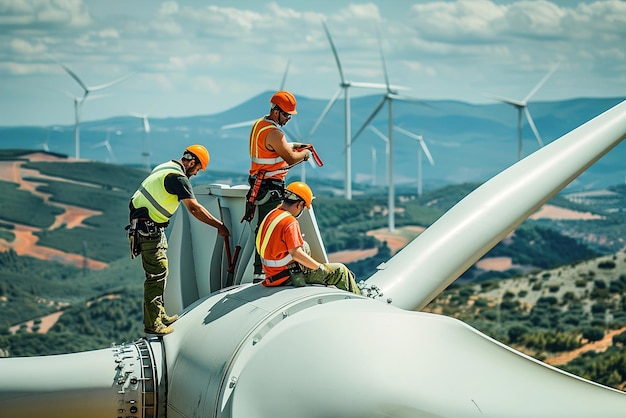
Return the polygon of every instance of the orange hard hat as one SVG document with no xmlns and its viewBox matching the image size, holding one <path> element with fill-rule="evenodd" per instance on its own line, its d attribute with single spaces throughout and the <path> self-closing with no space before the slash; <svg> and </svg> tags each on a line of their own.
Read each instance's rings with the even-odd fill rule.
<svg viewBox="0 0 626 418">
<path fill-rule="evenodd" d="M 196 145 L 191 145 L 186 148 L 185 151 L 190 153 L 194 155 L 200 162 L 201 168 L 203 171 L 206 170 L 210 160 L 210 156 L 208 151 L 204 146 L 195 144 Z"/>
<path fill-rule="evenodd" d="M 298 182 L 293 182 L 289 184 L 286 188 L 286 190 L 294 194 L 299 198 L 304 201 L 307 208 L 310 208 L 313 199 L 313 195 L 312 191 L 308 185 L 303 182 L 296 181 Z"/>
<path fill-rule="evenodd" d="M 282 90 L 275 93 L 271 98 L 270 103 L 276 105 L 285 112 L 293 115 L 297 114 L 296 107 L 296 100 L 295 96 L 291 93 L 287 91 Z"/>
</svg>

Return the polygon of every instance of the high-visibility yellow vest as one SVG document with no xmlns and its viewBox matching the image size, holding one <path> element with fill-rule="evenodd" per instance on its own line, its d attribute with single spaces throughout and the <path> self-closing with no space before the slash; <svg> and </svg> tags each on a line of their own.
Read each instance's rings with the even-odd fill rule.
<svg viewBox="0 0 626 418">
<path fill-rule="evenodd" d="M 133 195 L 131 200 L 134 207 L 137 208 L 146 207 L 149 213 L 149 217 L 156 223 L 166 223 L 175 212 L 180 202 L 177 195 L 167 192 L 164 184 L 166 176 L 170 174 L 185 175 L 181 165 L 174 161 L 169 161 L 155 167 L 149 176 L 142 182 L 140 187 Z"/>
</svg>

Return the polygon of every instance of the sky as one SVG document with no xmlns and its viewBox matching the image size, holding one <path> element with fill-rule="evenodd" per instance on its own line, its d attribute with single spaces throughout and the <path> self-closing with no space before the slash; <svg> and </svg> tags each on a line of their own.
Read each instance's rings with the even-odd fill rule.
<svg viewBox="0 0 626 418">
<path fill-rule="evenodd" d="M 74 124 L 74 98 L 82 96 L 83 89 L 61 66 L 65 65 L 88 86 L 101 86 L 128 76 L 110 87 L 89 94 L 80 120 L 96 120 L 133 113 L 147 114 L 152 118 L 213 114 L 227 110 L 263 92 L 279 89 L 285 76 L 284 88 L 299 96 L 329 100 L 339 87 L 339 72 L 322 21 L 328 27 L 347 81 L 384 83 L 382 49 L 390 84 L 403 87 L 402 94 L 429 100 L 451 99 L 474 103 L 489 103 L 488 94 L 523 100 L 552 68 L 559 66 L 529 101 L 545 101 L 584 97 L 626 97 L 626 1 L 608 0 L 589 1 L 433 0 L 416 1 L 400 0 L 341 1 L 279 0 L 266 2 L 255 0 L 170 0 L 0 0 L 0 126 L 34 125 L 41 126 Z M 382 93 L 377 90 L 351 88 L 351 96 Z"/>
</svg>

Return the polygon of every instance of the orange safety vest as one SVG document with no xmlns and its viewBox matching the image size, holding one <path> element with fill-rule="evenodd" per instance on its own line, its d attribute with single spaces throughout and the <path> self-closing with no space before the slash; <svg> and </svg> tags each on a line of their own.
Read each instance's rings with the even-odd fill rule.
<svg viewBox="0 0 626 418">
<path fill-rule="evenodd" d="M 283 160 L 276 151 L 271 151 L 266 148 L 266 139 L 268 134 L 275 129 L 279 129 L 275 122 L 266 118 L 260 118 L 254 124 L 251 130 L 249 141 L 249 149 L 251 161 L 250 176 L 255 176 L 261 171 L 265 171 L 265 178 L 272 178 L 284 180 L 287 174 L 288 163 Z"/>
<path fill-rule="evenodd" d="M 276 208 L 269 213 L 263 220 L 260 225 L 256 238 L 256 249 L 260 256 L 264 271 L 267 276 L 274 276 L 286 270 L 288 265 L 292 263 L 293 259 L 289 252 L 289 248 L 283 236 L 286 230 L 294 221 L 300 230 L 296 218 L 289 212 L 280 208 Z M 272 282 L 266 280 L 262 283 L 267 286 L 277 286 L 283 284 L 289 279 L 289 275 L 285 276 Z M 301 235 L 299 233 L 295 241 L 303 244 Z"/>
</svg>

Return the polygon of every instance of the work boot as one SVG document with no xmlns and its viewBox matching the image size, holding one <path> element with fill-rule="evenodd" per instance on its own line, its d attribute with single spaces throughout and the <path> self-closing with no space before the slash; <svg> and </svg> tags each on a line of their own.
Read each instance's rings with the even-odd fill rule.
<svg viewBox="0 0 626 418">
<path fill-rule="evenodd" d="M 178 315 L 176 314 L 169 316 L 165 313 L 163 312 L 160 317 L 161 321 L 163 325 L 168 326 L 175 322 L 178 318 Z"/>
<path fill-rule="evenodd" d="M 173 332 L 174 331 L 173 327 L 167 326 L 163 324 L 160 320 L 157 320 L 152 328 L 144 328 L 144 332 L 148 334 L 160 335 L 160 336 L 168 334 Z"/>
<path fill-rule="evenodd" d="M 176 315 L 171 316 L 167 315 L 165 308 L 161 305 L 160 307 L 159 305 L 159 312 L 158 317 L 163 325 L 168 326 L 175 322 L 178 318 L 178 315 L 174 314 Z"/>
</svg>

